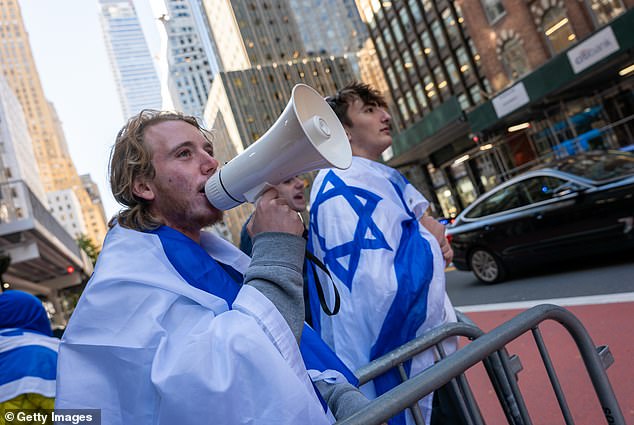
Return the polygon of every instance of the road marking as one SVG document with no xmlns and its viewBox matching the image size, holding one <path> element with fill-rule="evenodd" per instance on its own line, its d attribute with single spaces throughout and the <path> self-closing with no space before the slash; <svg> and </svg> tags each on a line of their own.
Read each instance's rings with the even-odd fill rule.
<svg viewBox="0 0 634 425">
<path fill-rule="evenodd" d="M 607 294 L 604 295 L 573 297 L 535 300 L 490 304 L 462 306 L 456 306 L 454 307 L 464 313 L 519 309 L 527 309 L 540 304 L 553 304 L 561 306 L 589 305 L 596 304 L 602 304 L 626 302 L 630 302 L 634 301 L 634 292 L 627 293 Z"/>
</svg>

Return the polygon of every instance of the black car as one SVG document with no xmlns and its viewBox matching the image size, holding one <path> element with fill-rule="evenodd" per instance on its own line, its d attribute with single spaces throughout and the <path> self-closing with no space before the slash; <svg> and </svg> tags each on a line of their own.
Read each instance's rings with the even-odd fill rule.
<svg viewBox="0 0 634 425">
<path fill-rule="evenodd" d="M 634 155 L 625 152 L 601 151 L 568 157 L 538 169 L 526 172 L 507 181 L 481 196 L 460 214 L 447 231 L 454 253 L 454 266 L 460 270 L 471 270 L 479 280 L 489 283 L 502 281 L 515 268 L 617 250 L 631 250 L 634 246 Z"/>
</svg>

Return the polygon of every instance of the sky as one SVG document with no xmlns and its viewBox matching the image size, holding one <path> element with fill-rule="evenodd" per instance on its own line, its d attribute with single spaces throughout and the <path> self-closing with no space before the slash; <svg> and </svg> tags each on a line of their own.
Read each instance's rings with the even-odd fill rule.
<svg viewBox="0 0 634 425">
<path fill-rule="evenodd" d="M 107 218 L 111 217 L 121 208 L 112 196 L 107 178 L 109 153 L 117 133 L 124 123 L 123 116 L 103 39 L 99 20 L 97 0 L 19 0 L 35 61 L 47 100 L 53 103 L 62 124 L 71 156 L 79 174 L 89 174 L 99 187 Z M 160 12 L 160 0 L 133 0 L 152 53 L 158 59 L 162 53 L 162 36 L 155 18 Z"/>
</svg>

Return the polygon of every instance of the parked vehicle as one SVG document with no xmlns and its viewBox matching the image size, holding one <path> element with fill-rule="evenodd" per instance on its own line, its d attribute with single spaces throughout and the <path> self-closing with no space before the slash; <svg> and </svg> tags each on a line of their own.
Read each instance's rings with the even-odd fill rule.
<svg viewBox="0 0 634 425">
<path fill-rule="evenodd" d="M 489 283 L 502 281 L 517 267 L 532 265 L 607 252 L 634 248 L 634 155 L 626 152 L 612 151 L 600 151 L 571 156 L 514 177 L 481 196 L 460 214 L 447 231 L 454 253 L 453 263 L 458 270 L 471 270 L 479 280 Z"/>
</svg>

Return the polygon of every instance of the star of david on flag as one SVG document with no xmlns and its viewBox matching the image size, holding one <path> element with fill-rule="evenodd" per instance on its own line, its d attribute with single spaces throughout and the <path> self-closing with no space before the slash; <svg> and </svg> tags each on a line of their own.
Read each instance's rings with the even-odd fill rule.
<svg viewBox="0 0 634 425">
<path fill-rule="evenodd" d="M 337 176 L 332 172 L 328 172 L 311 209 L 311 222 L 319 244 L 324 254 L 324 263 L 337 278 L 351 290 L 353 281 L 359 262 L 362 249 L 383 249 L 392 250 L 385 238 L 383 233 L 372 219 L 372 215 L 381 197 L 367 190 L 361 188 L 348 186 Z M 350 207 L 353 214 L 349 219 L 356 220 L 356 226 L 352 240 L 333 247 L 327 248 L 325 239 L 320 231 L 317 218 L 320 205 L 336 197 L 342 197 Z"/>
</svg>

